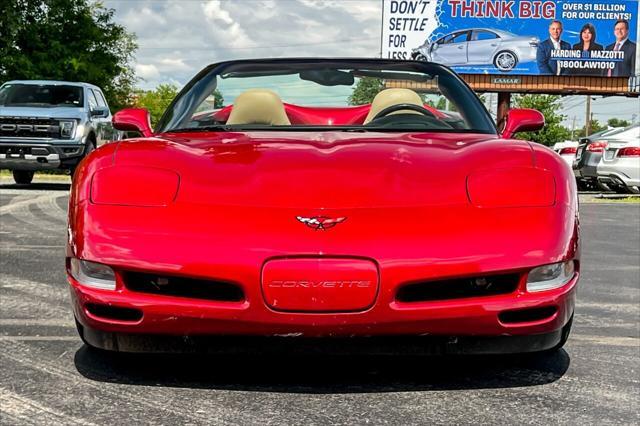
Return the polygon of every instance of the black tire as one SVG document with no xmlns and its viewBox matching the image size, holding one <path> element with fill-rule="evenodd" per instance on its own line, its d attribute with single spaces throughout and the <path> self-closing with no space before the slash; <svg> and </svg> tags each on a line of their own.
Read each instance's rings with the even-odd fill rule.
<svg viewBox="0 0 640 426">
<path fill-rule="evenodd" d="M 518 62 L 518 58 L 516 54 L 508 50 L 504 50 L 497 53 L 494 58 L 494 65 L 499 71 L 504 72 L 509 72 L 517 66 Z"/>
<path fill-rule="evenodd" d="M 20 184 L 29 184 L 32 182 L 34 175 L 34 171 L 22 170 L 13 170 L 13 176 L 15 183 Z"/>
<path fill-rule="evenodd" d="M 619 194 L 638 194 L 637 189 L 635 190 L 633 189 L 637 187 L 629 187 L 621 185 L 614 187 L 615 192 Z"/>
</svg>

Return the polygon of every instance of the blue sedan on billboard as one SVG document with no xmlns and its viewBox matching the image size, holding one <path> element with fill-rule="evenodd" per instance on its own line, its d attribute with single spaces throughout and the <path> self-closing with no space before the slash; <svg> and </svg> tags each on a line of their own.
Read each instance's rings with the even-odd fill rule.
<svg viewBox="0 0 640 426">
<path fill-rule="evenodd" d="M 500 72 L 508 72 L 515 68 L 518 63 L 535 61 L 537 48 L 540 40 L 534 36 L 520 36 L 501 30 L 478 28 L 472 28 L 453 32 L 442 37 L 433 42 L 427 41 L 422 45 L 412 50 L 412 59 L 431 61 L 450 66 L 477 65 L 494 65 Z"/>
</svg>

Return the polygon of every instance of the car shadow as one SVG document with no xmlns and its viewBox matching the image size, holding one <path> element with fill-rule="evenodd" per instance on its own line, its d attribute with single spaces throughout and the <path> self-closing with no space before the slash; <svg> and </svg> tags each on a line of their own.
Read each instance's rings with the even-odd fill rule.
<svg viewBox="0 0 640 426">
<path fill-rule="evenodd" d="M 570 364 L 570 356 L 563 350 L 545 354 L 497 356 L 344 356 L 263 355 L 151 355 L 110 353 L 89 348 L 85 345 L 76 352 L 74 360 L 78 372 L 90 380 L 133 385 L 269 392 L 321 394 L 476 389 L 536 386 L 554 382 L 564 375 Z"/>
<path fill-rule="evenodd" d="M 43 182 L 39 183 L 35 182 L 30 184 L 26 184 L 4 183 L 0 184 L 0 189 L 11 189 L 34 190 L 40 190 L 63 191 L 70 191 L 71 183 L 63 183 Z"/>
</svg>

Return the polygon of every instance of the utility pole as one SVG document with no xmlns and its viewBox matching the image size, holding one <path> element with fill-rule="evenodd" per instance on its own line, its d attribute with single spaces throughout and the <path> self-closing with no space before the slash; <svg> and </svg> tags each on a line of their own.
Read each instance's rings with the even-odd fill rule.
<svg viewBox="0 0 640 426">
<path fill-rule="evenodd" d="M 591 96 L 589 95 L 587 96 L 586 109 L 586 114 L 585 133 L 585 137 L 589 136 L 591 133 L 591 116 L 592 118 L 591 109 Z"/>
<path fill-rule="evenodd" d="M 576 117 L 574 114 L 572 122 L 571 138 L 572 142 L 574 139 L 574 135 L 576 124 Z"/>
</svg>

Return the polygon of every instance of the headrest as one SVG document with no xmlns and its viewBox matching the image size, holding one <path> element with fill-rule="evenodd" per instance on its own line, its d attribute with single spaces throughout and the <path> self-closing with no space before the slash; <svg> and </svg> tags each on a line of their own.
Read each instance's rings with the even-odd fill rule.
<svg viewBox="0 0 640 426">
<path fill-rule="evenodd" d="M 261 89 L 251 89 L 242 93 L 236 98 L 232 109 L 226 124 L 253 124 L 276 125 L 289 125 L 291 124 L 285 112 L 284 106 L 278 95 L 273 91 Z"/>
<path fill-rule="evenodd" d="M 423 101 L 417 93 L 409 89 L 403 88 L 390 88 L 379 92 L 372 101 L 370 110 L 364 121 L 364 124 L 368 124 L 378 113 L 388 107 L 399 104 L 407 103 L 419 106 L 423 106 Z M 420 114 L 418 111 L 402 110 L 389 114 Z"/>
</svg>

